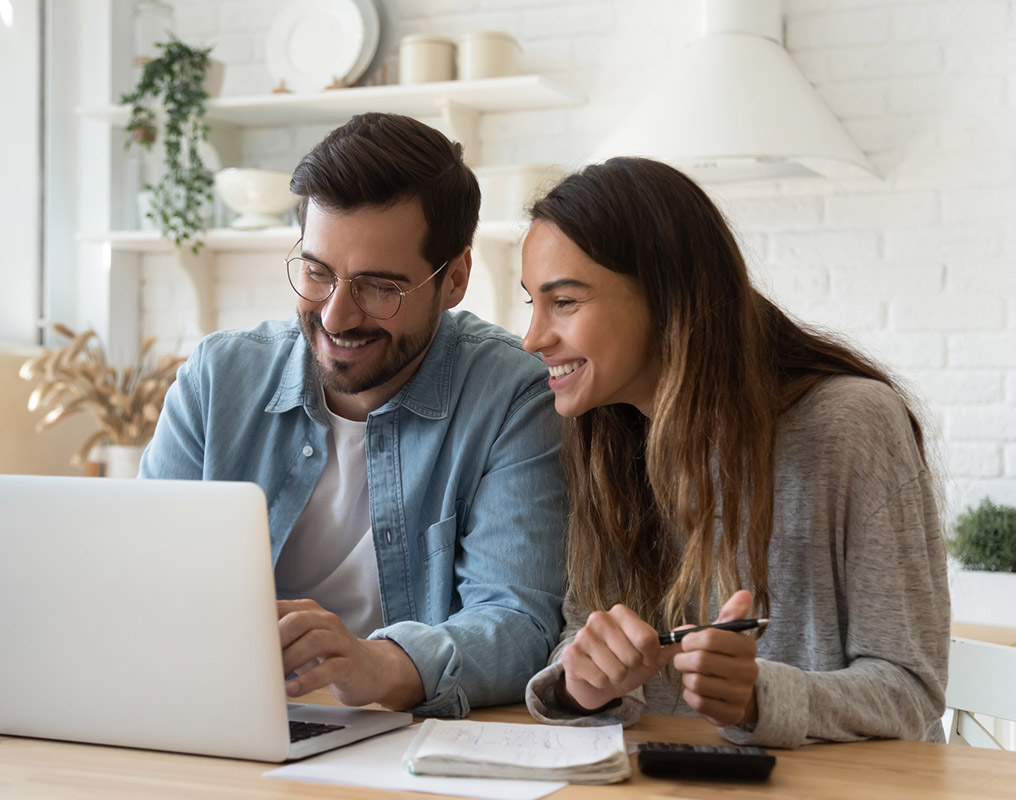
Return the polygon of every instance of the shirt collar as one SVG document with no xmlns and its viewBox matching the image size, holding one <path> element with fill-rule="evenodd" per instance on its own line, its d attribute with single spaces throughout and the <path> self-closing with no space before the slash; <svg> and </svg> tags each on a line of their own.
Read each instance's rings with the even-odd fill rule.
<svg viewBox="0 0 1016 800">
<path fill-rule="evenodd" d="M 269 413 L 282 413 L 301 406 L 305 407 L 309 415 L 324 424 L 325 420 L 319 412 L 319 403 L 315 383 L 317 379 L 312 362 L 313 355 L 306 342 L 298 323 L 294 321 L 298 334 L 288 356 L 278 385 L 274 394 L 264 410 Z"/>
<path fill-rule="evenodd" d="M 450 403 L 451 378 L 458 335 L 458 325 L 455 319 L 448 311 L 442 313 L 438 329 L 419 368 L 402 389 L 387 403 L 373 413 L 377 414 L 389 412 L 401 406 L 422 417 L 437 419 L 447 416 Z"/>
</svg>

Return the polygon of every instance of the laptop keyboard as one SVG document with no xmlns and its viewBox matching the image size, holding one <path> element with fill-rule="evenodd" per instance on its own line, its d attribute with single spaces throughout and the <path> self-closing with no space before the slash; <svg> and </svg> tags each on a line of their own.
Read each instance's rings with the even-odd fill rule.
<svg viewBox="0 0 1016 800">
<path fill-rule="evenodd" d="M 347 726 L 328 724 L 289 720 L 290 734 L 290 741 L 295 742 L 308 739 L 345 728 Z"/>
</svg>

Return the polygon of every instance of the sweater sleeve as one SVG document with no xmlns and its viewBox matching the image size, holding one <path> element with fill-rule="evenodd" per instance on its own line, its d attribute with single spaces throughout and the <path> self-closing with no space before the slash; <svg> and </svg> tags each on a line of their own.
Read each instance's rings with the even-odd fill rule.
<svg viewBox="0 0 1016 800">
<path fill-rule="evenodd" d="M 776 627 L 774 641 L 760 640 L 759 678 L 756 685 L 759 719 L 753 728 L 731 726 L 720 731 L 735 743 L 787 747 L 822 741 L 854 741 L 869 738 L 896 738 L 943 741 L 940 721 L 945 705 L 950 613 L 944 540 L 939 526 L 933 481 L 924 466 L 899 403 L 872 405 L 868 419 L 843 435 L 853 437 L 853 448 L 840 440 L 835 456 L 825 455 L 828 466 L 812 475 L 815 481 L 839 498 L 832 512 L 811 494 L 811 512 L 812 550 L 811 574 L 797 579 L 809 585 L 808 596 L 794 597 L 793 605 L 809 605 L 807 611 L 786 607 L 785 617 L 799 613 L 792 629 Z M 770 561 L 776 591 L 785 593 L 795 567 Z M 809 640 L 803 648 L 794 638 Z"/>
<path fill-rule="evenodd" d="M 578 603 L 570 589 L 564 599 L 563 610 L 565 625 L 558 644 L 551 654 L 548 665 L 530 679 L 526 689 L 526 704 L 531 714 L 538 722 L 550 724 L 563 724 L 579 726 L 598 726 L 620 723 L 626 727 L 637 722 L 641 716 L 645 701 L 642 687 L 637 688 L 616 703 L 594 713 L 582 714 L 557 702 L 556 691 L 557 683 L 564 678 L 564 670 L 560 661 L 561 653 L 584 625 L 589 614 L 589 609 Z"/>
</svg>

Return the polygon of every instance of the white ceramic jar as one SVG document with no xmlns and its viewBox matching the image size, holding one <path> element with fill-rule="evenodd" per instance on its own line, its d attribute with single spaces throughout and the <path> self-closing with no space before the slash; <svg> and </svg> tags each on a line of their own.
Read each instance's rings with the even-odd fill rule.
<svg viewBox="0 0 1016 800">
<path fill-rule="evenodd" d="M 448 38 L 426 34 L 416 34 L 401 38 L 399 45 L 399 84 L 411 84 L 440 81 L 449 81 L 455 79 L 456 46 L 454 41 Z"/>
<path fill-rule="evenodd" d="M 521 46 L 517 40 L 508 33 L 493 31 L 476 31 L 464 34 L 459 38 L 457 60 L 458 76 L 459 80 L 467 80 L 508 76 L 520 74 Z"/>
</svg>

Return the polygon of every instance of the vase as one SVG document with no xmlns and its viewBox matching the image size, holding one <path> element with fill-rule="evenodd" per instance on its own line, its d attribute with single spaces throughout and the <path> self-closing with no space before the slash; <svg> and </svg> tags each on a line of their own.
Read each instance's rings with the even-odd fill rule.
<svg viewBox="0 0 1016 800">
<path fill-rule="evenodd" d="M 106 446 L 105 477 L 112 478 L 118 478 L 133 479 L 137 477 L 139 471 L 141 456 L 145 449 L 145 445 L 117 445 L 111 444 Z"/>
<path fill-rule="evenodd" d="M 1016 573 L 991 572 L 962 569 L 950 570 L 950 589 L 953 619 L 958 622 L 1009 627 L 1016 627 Z"/>
<path fill-rule="evenodd" d="M 159 55 L 156 44 L 170 39 L 173 35 L 174 27 L 174 7 L 169 3 L 162 0 L 135 0 L 133 25 L 134 51 L 134 65 L 139 71 L 151 60 Z"/>
</svg>

